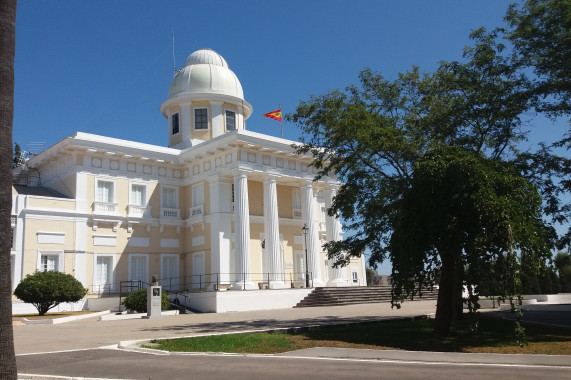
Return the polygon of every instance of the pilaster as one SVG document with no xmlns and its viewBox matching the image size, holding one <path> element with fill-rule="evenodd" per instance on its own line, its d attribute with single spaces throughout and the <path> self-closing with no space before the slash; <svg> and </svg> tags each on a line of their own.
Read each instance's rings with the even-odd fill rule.
<svg viewBox="0 0 571 380">
<path fill-rule="evenodd" d="M 222 109 L 223 102 L 217 101 L 210 101 L 211 106 L 212 120 L 212 138 L 214 138 L 223 134 L 224 134 L 224 119 Z"/>
<path fill-rule="evenodd" d="M 231 182 L 217 175 L 208 179 L 210 191 L 210 222 L 211 226 L 210 230 L 211 248 L 211 273 L 217 273 L 219 277 L 218 280 L 220 284 L 230 284 L 230 269 L 231 231 Z M 216 277 L 212 277 L 212 281 L 217 281 Z M 214 283 L 209 286 L 213 287 Z"/>
</svg>

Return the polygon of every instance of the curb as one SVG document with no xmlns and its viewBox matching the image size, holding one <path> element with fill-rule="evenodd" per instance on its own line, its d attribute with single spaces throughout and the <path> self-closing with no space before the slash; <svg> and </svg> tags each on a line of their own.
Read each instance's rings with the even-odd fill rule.
<svg viewBox="0 0 571 380">
<path fill-rule="evenodd" d="M 84 319 L 95 317 L 99 317 L 106 314 L 110 314 L 110 310 L 86 314 L 81 314 L 81 315 L 58 318 L 51 319 L 33 320 L 29 320 L 25 318 L 22 318 L 22 322 L 27 325 L 42 324 L 58 324 Z"/>
</svg>

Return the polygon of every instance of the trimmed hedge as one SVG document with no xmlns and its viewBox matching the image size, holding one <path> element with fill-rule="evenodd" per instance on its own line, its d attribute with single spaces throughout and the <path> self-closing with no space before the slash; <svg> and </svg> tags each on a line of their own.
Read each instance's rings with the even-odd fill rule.
<svg viewBox="0 0 571 380">
<path fill-rule="evenodd" d="M 147 289 L 140 289 L 130 293 L 121 303 L 128 309 L 140 313 L 147 313 Z M 169 310 L 170 306 L 170 302 L 168 296 L 166 292 L 162 291 L 161 294 L 161 310 Z"/>
<path fill-rule="evenodd" d="M 24 302 L 33 304 L 37 309 L 40 316 L 44 315 L 47 311 L 61 303 L 68 302 L 76 302 L 82 299 L 87 293 L 87 289 L 83 288 L 82 284 L 70 274 L 52 271 L 41 272 L 37 271 L 35 273 L 27 275 L 17 286 L 14 292 L 15 296 Z"/>
</svg>

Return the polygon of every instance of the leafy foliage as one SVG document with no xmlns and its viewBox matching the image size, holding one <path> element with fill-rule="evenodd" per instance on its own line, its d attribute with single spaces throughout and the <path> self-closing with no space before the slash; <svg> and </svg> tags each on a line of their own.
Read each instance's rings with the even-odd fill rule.
<svg viewBox="0 0 571 380">
<path fill-rule="evenodd" d="M 127 309 L 135 311 L 141 313 L 147 313 L 147 289 L 140 289 L 130 293 L 122 302 Z M 170 302 L 168 296 L 166 292 L 162 291 L 161 294 L 161 310 L 168 310 L 170 307 Z"/>
<path fill-rule="evenodd" d="M 505 18 L 510 28 L 509 30 L 499 29 L 506 33 L 506 38 L 515 46 L 512 59 L 514 68 L 531 68 L 536 76 L 533 80 L 531 88 L 537 110 L 547 112 L 552 115 L 561 115 L 568 114 L 571 110 L 571 94 L 568 87 L 571 82 L 571 20 L 571 0 L 527 0 L 522 6 L 514 4 L 510 6 Z"/>
<path fill-rule="evenodd" d="M 526 256 L 545 260 L 550 254 L 548 243 L 553 232 L 541 220 L 541 200 L 535 187 L 521 176 L 507 163 L 494 159 L 487 159 L 458 147 L 442 147 L 429 152 L 416 163 L 411 187 L 405 192 L 398 206 L 399 221 L 395 224 L 389 247 L 391 261 L 393 265 L 393 302 L 398 305 L 405 297 L 421 292 L 422 287 L 433 284 L 436 270 L 440 268 L 441 274 L 437 315 L 437 328 L 441 328 L 440 333 L 447 334 L 450 320 L 454 315 L 454 306 L 461 308 L 461 294 L 463 284 L 479 293 L 479 284 L 487 278 L 481 274 L 490 271 L 490 263 L 496 261 L 501 256 L 509 264 L 514 265 L 514 251 L 525 252 Z M 498 281 L 495 287 L 496 295 L 503 297 L 518 293 L 519 288 L 514 269 L 497 270 L 503 277 L 508 276 L 507 281 Z M 468 302 L 475 303 L 476 295 L 472 294 Z"/>
<path fill-rule="evenodd" d="M 14 295 L 23 301 L 34 305 L 37 309 L 41 317 L 49 310 L 63 302 L 76 302 L 82 299 L 87 293 L 87 289 L 83 288 L 82 284 L 71 275 L 59 272 L 50 271 L 42 272 L 37 271 L 33 274 L 29 274 L 19 283 L 14 292 Z"/>
</svg>

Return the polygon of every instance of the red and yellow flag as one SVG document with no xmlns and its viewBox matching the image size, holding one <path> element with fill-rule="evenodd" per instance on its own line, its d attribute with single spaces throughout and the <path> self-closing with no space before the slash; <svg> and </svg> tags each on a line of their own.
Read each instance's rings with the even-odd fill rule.
<svg viewBox="0 0 571 380">
<path fill-rule="evenodd" d="M 272 111 L 268 113 L 264 114 L 264 117 L 268 117 L 270 118 L 281 122 L 282 120 L 282 113 L 281 108 L 278 110 Z"/>
</svg>

